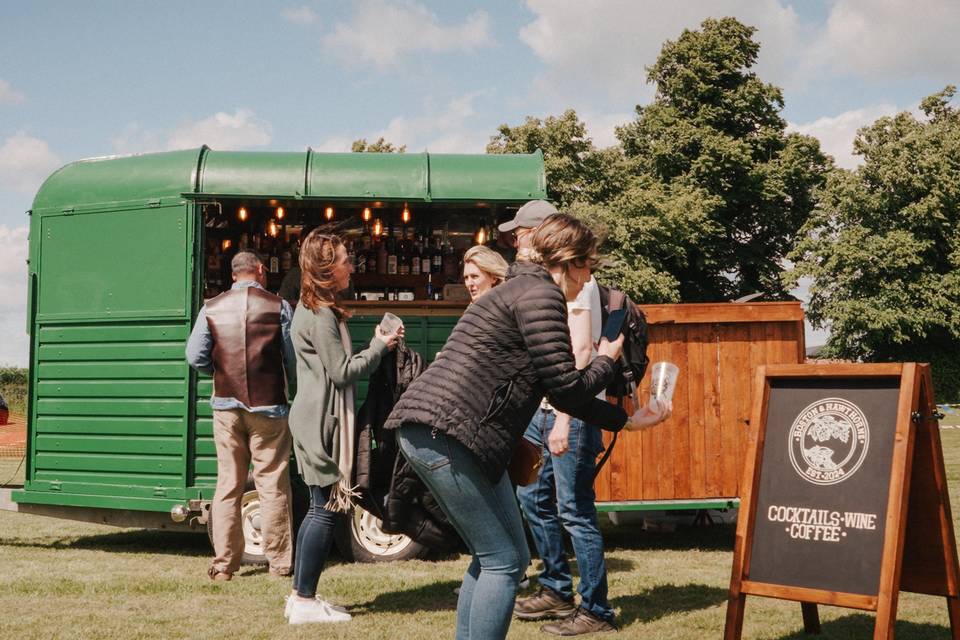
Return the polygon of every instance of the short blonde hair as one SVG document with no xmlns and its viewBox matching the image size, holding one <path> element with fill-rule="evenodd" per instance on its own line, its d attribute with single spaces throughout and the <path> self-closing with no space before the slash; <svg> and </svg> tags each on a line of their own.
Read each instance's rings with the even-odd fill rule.
<svg viewBox="0 0 960 640">
<path fill-rule="evenodd" d="M 464 266 L 468 263 L 474 264 L 479 270 L 485 273 L 495 280 L 495 284 L 502 283 L 505 279 L 508 268 L 508 264 L 504 258 L 498 253 L 489 247 L 481 245 L 477 245 L 472 247 L 465 252 L 463 259 Z"/>
</svg>

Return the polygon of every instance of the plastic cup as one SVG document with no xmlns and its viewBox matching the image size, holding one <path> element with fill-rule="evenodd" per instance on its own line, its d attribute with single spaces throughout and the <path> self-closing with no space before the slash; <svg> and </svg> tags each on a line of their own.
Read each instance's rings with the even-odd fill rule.
<svg viewBox="0 0 960 640">
<path fill-rule="evenodd" d="M 386 335 L 394 332 L 403 325 L 401 318 L 389 312 L 386 312 L 383 317 L 379 325 L 382 332 Z"/>
<path fill-rule="evenodd" d="M 679 367 L 673 363 L 662 361 L 653 364 L 651 370 L 650 397 L 650 408 L 655 410 L 657 406 L 663 403 L 669 403 L 672 399 L 679 371 Z"/>
</svg>

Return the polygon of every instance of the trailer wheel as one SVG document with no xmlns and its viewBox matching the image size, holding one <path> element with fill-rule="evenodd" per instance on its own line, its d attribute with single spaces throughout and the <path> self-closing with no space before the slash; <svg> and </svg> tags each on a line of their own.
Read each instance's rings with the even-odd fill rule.
<svg viewBox="0 0 960 640">
<path fill-rule="evenodd" d="M 244 539 L 244 548 L 241 557 L 241 565 L 263 565 L 268 563 L 263 551 L 263 540 L 260 527 L 260 502 L 259 495 L 254 486 L 252 478 L 248 478 L 244 493 L 241 499 L 241 522 Z M 213 519 L 208 517 L 206 525 L 209 540 L 213 546 Z"/>
<path fill-rule="evenodd" d="M 369 563 L 397 561 L 423 558 L 429 553 L 430 549 L 416 542 L 407 536 L 386 533 L 381 528 L 381 520 L 361 507 L 356 507 L 339 522 L 335 530 L 335 539 L 339 552 L 346 561 Z"/>
</svg>

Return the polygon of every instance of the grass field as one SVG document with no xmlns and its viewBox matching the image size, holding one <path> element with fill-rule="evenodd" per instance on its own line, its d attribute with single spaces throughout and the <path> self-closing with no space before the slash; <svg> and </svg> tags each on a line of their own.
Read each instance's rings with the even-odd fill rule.
<svg viewBox="0 0 960 640">
<path fill-rule="evenodd" d="M 288 627 L 280 610 L 290 582 L 269 576 L 262 568 L 245 568 L 231 583 L 211 583 L 204 574 L 211 554 L 204 535 L 124 530 L 0 511 L 0 638 L 108 638 L 352 638 L 406 640 L 453 637 L 456 597 L 452 591 L 466 566 L 466 558 L 374 565 L 343 564 L 335 559 L 321 578 L 320 592 L 332 601 L 348 606 L 355 618 L 347 624 Z M 681 527 L 674 533 L 649 533 L 634 527 L 605 525 L 611 599 L 624 629 L 617 637 L 672 639 L 719 637 L 722 632 L 734 534 L 733 526 Z M 797 639 L 804 638 L 798 604 L 750 597 L 746 612 L 744 638 Z M 941 598 L 902 594 L 896 631 L 898 639 L 932 639 L 949 637 L 946 608 Z M 822 606 L 823 638 L 864 638 L 872 635 L 872 614 Z M 960 504 L 960 429 L 942 431 L 955 515 Z M 544 638 L 536 623 L 513 622 L 509 638 Z"/>
</svg>

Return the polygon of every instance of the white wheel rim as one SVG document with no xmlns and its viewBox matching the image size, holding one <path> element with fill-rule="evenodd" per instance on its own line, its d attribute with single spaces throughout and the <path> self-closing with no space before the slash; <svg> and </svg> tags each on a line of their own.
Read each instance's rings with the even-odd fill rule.
<svg viewBox="0 0 960 640">
<path fill-rule="evenodd" d="M 387 557 L 399 554 L 412 544 L 412 539 L 404 535 L 388 534 L 381 529 L 382 521 L 363 509 L 358 507 L 354 509 L 351 530 L 352 536 L 367 552 L 380 557 Z"/>
<path fill-rule="evenodd" d="M 244 541 L 244 554 L 258 556 L 263 556 L 263 540 L 260 528 L 260 503 L 258 491 L 249 491 L 243 495 L 241 505 L 241 518 Z"/>
</svg>

